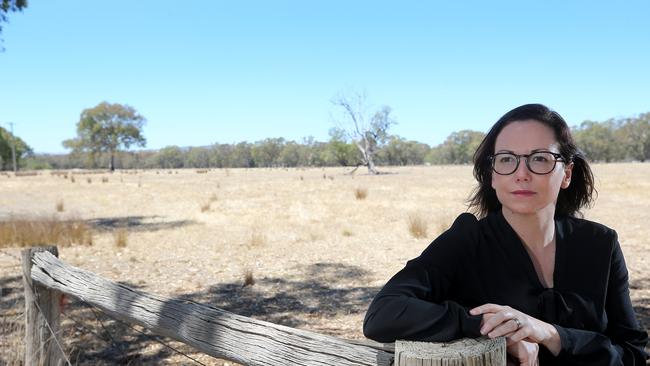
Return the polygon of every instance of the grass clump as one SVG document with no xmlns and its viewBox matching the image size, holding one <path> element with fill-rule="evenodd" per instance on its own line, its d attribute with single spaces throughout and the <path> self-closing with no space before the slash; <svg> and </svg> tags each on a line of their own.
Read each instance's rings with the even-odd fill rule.
<svg viewBox="0 0 650 366">
<path fill-rule="evenodd" d="M 119 248 L 123 248 L 127 246 L 127 244 L 128 232 L 126 228 L 118 228 L 118 229 L 114 231 L 114 240 L 115 246 Z"/>
<path fill-rule="evenodd" d="M 367 198 L 368 192 L 367 188 L 357 187 L 354 191 L 355 198 L 358 200 L 364 200 Z"/>
<path fill-rule="evenodd" d="M 64 201 L 62 200 L 60 200 L 56 202 L 55 208 L 57 212 L 63 212 L 64 210 Z"/>
<path fill-rule="evenodd" d="M 246 269 L 244 272 L 244 282 L 242 287 L 252 286 L 255 284 L 255 280 L 253 275 L 253 271 L 250 269 Z"/>
<path fill-rule="evenodd" d="M 266 243 L 267 239 L 266 234 L 260 229 L 256 228 L 252 230 L 250 238 L 249 245 L 251 248 L 260 247 L 264 245 Z"/>
<path fill-rule="evenodd" d="M 5 221 L 0 222 L 0 247 L 25 247 L 49 245 L 67 246 L 74 245 L 92 245 L 92 232 L 89 226 L 83 220 L 60 220 L 55 217 L 47 218 L 10 218 Z"/>
<path fill-rule="evenodd" d="M 427 237 L 427 223 L 423 216 L 419 213 L 412 213 L 408 215 L 408 229 L 410 233 L 413 237 L 418 239 Z"/>
<path fill-rule="evenodd" d="M 200 205 L 200 211 L 203 213 L 209 211 L 211 207 L 211 202 L 209 201 Z"/>
</svg>

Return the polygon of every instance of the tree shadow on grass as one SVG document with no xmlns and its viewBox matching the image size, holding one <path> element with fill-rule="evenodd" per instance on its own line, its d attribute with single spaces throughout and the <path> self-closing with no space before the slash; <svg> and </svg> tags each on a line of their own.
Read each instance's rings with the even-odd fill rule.
<svg viewBox="0 0 650 366">
<path fill-rule="evenodd" d="M 223 283 L 212 286 L 205 292 L 182 294 L 180 298 L 211 305 L 237 314 L 291 327 L 301 327 L 308 324 L 306 318 L 315 316 L 328 318 L 365 312 L 374 295 L 379 291 L 378 287 L 347 285 L 342 282 L 361 282 L 369 274 L 363 268 L 337 263 L 318 263 L 305 267 L 303 279 L 288 279 L 273 277 L 258 278 L 253 286 L 243 286 L 243 282 L 231 283 Z"/>
<path fill-rule="evenodd" d="M 119 228 L 124 228 L 134 232 L 147 232 L 178 228 L 196 223 L 194 220 L 163 221 L 164 217 L 155 215 L 151 216 L 136 216 L 116 217 L 98 218 L 85 221 L 94 229 L 101 232 L 112 231 Z"/>
<path fill-rule="evenodd" d="M 359 267 L 338 263 L 317 263 L 303 268 L 300 272 L 303 279 L 259 278 L 253 286 L 242 287 L 242 283 L 220 283 L 201 291 L 181 294 L 175 299 L 169 299 L 163 306 L 163 312 L 169 305 L 172 309 L 179 302 L 191 301 L 225 310 L 237 314 L 291 327 L 307 326 L 310 318 L 335 317 L 339 315 L 355 314 L 365 312 L 370 301 L 379 288 L 354 285 L 365 282 L 368 272 Z M 64 350 L 74 365 L 108 365 L 125 364 L 154 365 L 163 363 L 180 362 L 184 364 L 195 364 L 192 360 L 179 356 L 177 352 L 157 343 L 161 341 L 195 358 L 200 358 L 203 364 L 220 365 L 224 362 L 205 355 L 189 346 L 165 337 L 153 335 L 141 327 L 116 320 L 78 299 L 68 297 L 62 313 L 61 325 Z M 20 312 L 25 308 L 21 278 L 17 276 L 0 280 L 4 287 L 11 287 L 10 293 L 16 296 L 10 305 Z M 121 282 L 121 284 L 137 291 L 143 287 L 132 283 Z M 220 337 L 220 328 L 205 330 L 213 333 L 216 340 Z M 23 334 L 8 334 L 17 338 Z"/>
</svg>

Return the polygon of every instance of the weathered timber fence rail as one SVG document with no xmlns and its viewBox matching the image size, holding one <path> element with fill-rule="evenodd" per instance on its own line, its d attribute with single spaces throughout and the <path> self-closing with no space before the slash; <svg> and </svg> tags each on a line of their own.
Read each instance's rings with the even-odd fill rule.
<svg viewBox="0 0 650 366">
<path fill-rule="evenodd" d="M 154 333 L 180 341 L 216 358 L 229 360 L 246 365 L 304 365 L 308 366 L 351 365 L 389 366 L 393 364 L 394 345 L 365 341 L 351 341 L 245 317 L 210 306 L 187 300 L 171 299 L 146 293 L 106 279 L 87 271 L 68 265 L 57 258 L 56 247 L 26 249 L 22 254 L 25 287 L 26 323 L 26 342 L 25 365 L 59 365 L 64 363 L 65 357 L 62 351 L 59 328 L 59 305 L 62 292 L 75 297 L 122 321 L 141 325 Z M 487 354 L 475 363 L 428 363 L 416 362 L 426 365 L 505 365 L 505 342 L 496 346 L 487 347 L 493 355 Z M 417 364 L 404 361 L 400 364 Z"/>
</svg>

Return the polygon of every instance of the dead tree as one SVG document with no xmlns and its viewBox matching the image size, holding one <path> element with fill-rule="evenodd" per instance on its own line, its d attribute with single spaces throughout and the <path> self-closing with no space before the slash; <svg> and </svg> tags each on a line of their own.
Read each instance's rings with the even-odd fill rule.
<svg viewBox="0 0 650 366">
<path fill-rule="evenodd" d="M 340 130 L 344 132 L 345 136 L 354 143 L 361 153 L 361 165 L 366 166 L 370 174 L 379 174 L 375 166 L 374 157 L 377 151 L 378 147 L 385 143 L 388 137 L 388 130 L 390 126 L 397 123 L 390 117 L 391 109 L 389 106 L 383 106 L 372 114 L 367 113 L 368 107 L 366 93 L 353 93 L 347 94 L 340 94 L 332 100 L 333 104 L 342 109 L 342 116 L 337 122 L 341 125 Z"/>
</svg>

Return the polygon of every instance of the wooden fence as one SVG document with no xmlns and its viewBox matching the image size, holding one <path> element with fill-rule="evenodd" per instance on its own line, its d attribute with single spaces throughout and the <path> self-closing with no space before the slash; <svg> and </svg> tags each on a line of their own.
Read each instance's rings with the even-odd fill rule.
<svg viewBox="0 0 650 366">
<path fill-rule="evenodd" d="M 395 345 L 366 341 L 351 341 L 253 319 L 235 314 L 210 306 L 186 300 L 171 299 L 149 294 L 103 278 L 95 274 L 69 265 L 59 260 L 55 247 L 26 249 L 22 252 L 23 277 L 25 285 L 26 333 L 25 365 L 59 365 L 65 362 L 59 330 L 59 305 L 62 292 L 75 297 L 121 321 L 138 324 L 159 335 L 166 336 L 189 345 L 202 352 L 217 358 L 229 360 L 246 365 L 356 365 L 389 366 L 393 364 Z M 486 355 L 474 363 L 443 363 L 450 365 L 505 365 L 505 341 L 488 341 L 488 346 L 474 341 Z M 405 352 L 401 365 L 415 364 L 407 360 Z M 454 357 L 461 354 L 455 351 Z"/>
</svg>

